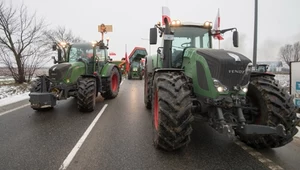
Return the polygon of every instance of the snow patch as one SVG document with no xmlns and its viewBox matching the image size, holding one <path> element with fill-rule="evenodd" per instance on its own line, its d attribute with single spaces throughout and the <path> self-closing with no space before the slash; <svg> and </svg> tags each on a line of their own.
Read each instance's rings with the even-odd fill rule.
<svg viewBox="0 0 300 170">
<path fill-rule="evenodd" d="M 29 99 L 29 92 L 27 92 L 17 95 L 10 96 L 2 99 L 0 99 L 0 107 L 13 103 L 21 101 L 27 99 Z"/>
</svg>

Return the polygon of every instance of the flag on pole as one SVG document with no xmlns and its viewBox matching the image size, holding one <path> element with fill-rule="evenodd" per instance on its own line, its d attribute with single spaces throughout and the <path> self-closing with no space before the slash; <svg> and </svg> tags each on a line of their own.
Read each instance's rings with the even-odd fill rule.
<svg viewBox="0 0 300 170">
<path fill-rule="evenodd" d="M 213 39 L 223 40 L 224 39 L 220 33 L 220 16 L 219 7 L 218 10 L 217 17 L 216 17 L 214 25 L 212 31 L 213 29 L 214 33 L 217 33 L 217 35 L 212 36 L 215 38 Z"/>
<path fill-rule="evenodd" d="M 165 25 L 164 19 L 167 18 L 170 24 L 171 20 L 170 15 L 170 11 L 168 7 L 164 6 L 162 8 L 162 25 Z"/>
</svg>

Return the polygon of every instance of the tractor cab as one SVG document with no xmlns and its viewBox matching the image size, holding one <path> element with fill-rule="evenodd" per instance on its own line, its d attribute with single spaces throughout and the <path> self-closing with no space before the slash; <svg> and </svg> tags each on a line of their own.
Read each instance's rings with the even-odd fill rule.
<svg viewBox="0 0 300 170">
<path fill-rule="evenodd" d="M 158 53 L 161 57 L 161 59 L 163 55 L 164 61 L 163 67 L 180 68 L 182 64 L 183 60 L 184 51 L 188 48 L 207 49 L 212 49 L 212 36 L 223 34 L 228 31 L 236 30 L 233 33 L 233 43 L 234 47 L 238 47 L 238 33 L 235 28 L 231 28 L 217 31 L 217 32 L 212 30 L 212 23 L 207 21 L 203 24 L 187 22 L 182 22 L 182 23 L 178 20 L 173 20 L 168 27 L 164 27 L 159 23 L 155 25 L 155 28 L 150 28 L 150 45 L 157 44 L 157 27 L 160 33 L 160 37 L 162 37 L 162 47 L 158 48 Z M 170 57 L 165 58 L 169 55 Z"/>
<path fill-rule="evenodd" d="M 268 70 L 269 65 L 267 64 L 257 64 L 256 66 L 256 70 L 257 72 L 261 72 L 266 73 Z"/>
<path fill-rule="evenodd" d="M 212 44 L 209 27 L 205 27 L 204 25 L 187 23 L 183 23 L 181 24 L 172 24 L 171 27 L 171 32 L 173 33 L 174 37 L 173 41 L 172 42 L 172 48 L 171 46 L 172 52 L 172 67 L 173 67 L 177 68 L 181 66 L 183 53 L 186 48 L 212 48 Z"/>
</svg>

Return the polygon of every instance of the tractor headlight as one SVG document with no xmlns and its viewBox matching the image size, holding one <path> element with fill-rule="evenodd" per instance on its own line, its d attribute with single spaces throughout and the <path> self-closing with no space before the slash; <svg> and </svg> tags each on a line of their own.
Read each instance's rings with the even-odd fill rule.
<svg viewBox="0 0 300 170">
<path fill-rule="evenodd" d="M 172 26 L 177 26 L 181 25 L 181 21 L 179 20 L 173 20 L 171 23 Z"/>
<path fill-rule="evenodd" d="M 247 93 L 248 89 L 247 87 L 243 87 L 241 90 L 245 93 Z"/>
<path fill-rule="evenodd" d="M 242 86 L 241 85 L 238 89 L 238 91 L 245 93 L 249 92 L 248 91 L 248 89 L 249 81 L 246 85 Z M 236 87 L 236 86 L 235 85 L 235 87 Z"/>
<path fill-rule="evenodd" d="M 228 88 L 224 85 L 218 80 L 213 78 L 213 82 L 216 89 L 219 93 L 222 93 L 228 91 Z"/>
</svg>

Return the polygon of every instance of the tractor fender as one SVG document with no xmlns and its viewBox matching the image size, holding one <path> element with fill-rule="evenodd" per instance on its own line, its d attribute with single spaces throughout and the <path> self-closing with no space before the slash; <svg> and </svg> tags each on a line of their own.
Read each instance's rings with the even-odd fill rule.
<svg viewBox="0 0 300 170">
<path fill-rule="evenodd" d="M 147 56 L 145 59 L 145 65 L 147 72 L 148 73 L 152 73 L 153 72 L 153 68 L 152 57 L 151 56 Z"/>
<path fill-rule="evenodd" d="M 105 65 L 102 69 L 100 75 L 101 73 L 101 77 L 105 78 L 103 77 L 107 78 L 111 76 L 111 73 L 114 67 L 115 68 L 118 70 L 120 77 L 119 75 L 120 79 L 119 82 L 123 81 L 122 80 L 122 74 L 120 68 L 115 64 L 113 64 L 109 63 Z"/>
<path fill-rule="evenodd" d="M 270 73 L 266 72 L 251 72 L 250 77 L 253 78 L 253 77 L 266 76 L 275 77 L 275 74 Z"/>
<path fill-rule="evenodd" d="M 96 75 L 81 75 L 79 79 L 76 81 L 78 81 L 83 78 L 94 78 L 96 81 L 96 85 L 97 87 L 96 86 L 97 91 L 96 96 L 98 96 L 98 92 L 102 91 L 101 90 L 101 81 L 100 76 Z"/>
</svg>

